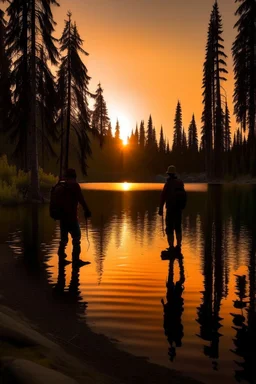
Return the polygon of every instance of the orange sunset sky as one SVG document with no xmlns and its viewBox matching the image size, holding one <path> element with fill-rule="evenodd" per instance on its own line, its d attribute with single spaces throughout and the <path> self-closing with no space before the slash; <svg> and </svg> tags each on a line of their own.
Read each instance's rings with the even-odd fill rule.
<svg viewBox="0 0 256 384">
<path fill-rule="evenodd" d="M 64 19 L 68 10 L 72 11 L 73 19 L 77 23 L 80 34 L 84 42 L 84 48 L 90 55 L 84 59 L 91 77 L 90 91 L 95 91 L 98 83 L 101 82 L 113 127 L 118 117 L 120 122 L 122 138 L 126 138 L 127 134 L 143 119 L 147 122 L 150 112 L 159 135 L 161 123 L 168 138 L 172 141 L 173 119 L 178 98 L 182 105 L 185 129 L 187 129 L 194 111 L 199 130 L 201 127 L 202 97 L 202 73 L 209 18 L 214 0 L 71 0 L 59 0 L 60 8 L 53 7 L 54 16 L 57 23 L 55 36 L 59 38 L 64 26 Z M 233 113 L 232 97 L 233 91 L 233 82 L 231 48 L 236 32 L 233 28 L 236 19 L 234 15 L 236 8 L 235 0 L 219 0 L 219 5 L 223 20 L 225 47 L 229 72 L 228 80 L 225 84 L 230 109 Z M 232 117 L 232 129 L 236 128 L 236 121 Z"/>
</svg>

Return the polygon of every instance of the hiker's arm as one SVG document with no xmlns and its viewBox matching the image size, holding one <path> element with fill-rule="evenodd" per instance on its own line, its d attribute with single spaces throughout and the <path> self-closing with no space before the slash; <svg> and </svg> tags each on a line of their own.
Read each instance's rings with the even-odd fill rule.
<svg viewBox="0 0 256 384">
<path fill-rule="evenodd" d="M 86 217 L 90 217 L 91 215 L 91 213 L 82 193 L 80 185 L 78 183 L 78 201 L 81 205 L 83 207 L 84 213 Z"/>
<path fill-rule="evenodd" d="M 163 214 L 163 209 L 165 202 L 166 204 L 167 190 L 167 185 L 166 183 L 161 194 L 160 203 L 159 211 L 159 215 L 162 216 Z"/>
</svg>

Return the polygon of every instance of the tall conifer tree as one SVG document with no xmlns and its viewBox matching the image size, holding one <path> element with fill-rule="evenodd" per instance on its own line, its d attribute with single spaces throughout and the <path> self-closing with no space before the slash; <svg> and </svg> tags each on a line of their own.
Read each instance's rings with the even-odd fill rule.
<svg viewBox="0 0 256 384">
<path fill-rule="evenodd" d="M 197 153 L 198 149 L 198 139 L 197 128 L 195 120 L 195 118 L 194 114 L 193 114 L 191 122 L 189 126 L 188 133 L 188 148 L 195 153 Z"/>
<path fill-rule="evenodd" d="M 119 141 L 120 139 L 120 127 L 119 122 L 117 119 L 115 130 L 115 139 Z"/>
<path fill-rule="evenodd" d="M 43 48 L 46 56 L 53 65 L 57 64 L 58 52 L 55 44 L 55 40 L 52 35 L 54 31 L 54 22 L 51 10 L 51 5 L 59 5 L 55 0 L 34 0 L 26 1 L 12 0 L 7 7 L 8 22 L 6 39 L 6 43 L 9 53 L 13 59 L 11 76 L 13 89 L 14 111 L 12 125 L 11 137 L 16 143 L 15 155 L 19 158 L 19 165 L 26 170 L 31 168 L 31 184 L 30 191 L 31 197 L 36 199 L 40 198 L 38 164 L 38 135 L 37 104 L 38 96 L 40 99 L 39 86 L 39 75 L 47 71 L 46 67 L 46 63 L 41 61 L 41 49 Z"/>
<path fill-rule="evenodd" d="M 139 143 L 141 150 L 144 150 L 145 146 L 145 132 L 144 121 L 141 121 L 140 128 L 139 139 Z"/>
<path fill-rule="evenodd" d="M 166 147 L 164 138 L 163 127 L 161 126 L 160 132 L 159 147 L 159 152 L 161 153 L 165 153 L 165 151 Z"/>
<path fill-rule="evenodd" d="M 71 138 L 71 133 L 74 141 L 76 138 L 77 153 L 83 174 L 87 175 L 87 158 L 91 153 L 91 148 L 90 141 L 88 136 L 89 132 L 96 133 L 96 130 L 91 129 L 89 121 L 90 117 L 88 105 L 88 97 L 89 95 L 88 86 L 90 78 L 86 67 L 78 54 L 89 55 L 83 48 L 83 42 L 78 32 L 76 24 L 71 22 L 71 13 L 68 13 L 68 18 L 65 22 L 64 30 L 60 42 L 60 49 L 62 54 L 60 67 L 58 74 L 58 84 L 62 87 L 60 92 L 63 96 L 63 105 L 61 108 L 61 113 L 64 117 L 65 127 L 64 154 L 64 169 L 69 168 L 69 158 Z"/>
<path fill-rule="evenodd" d="M 254 176 L 256 173 L 256 93 L 256 4 L 255 0 L 235 0 L 238 4 L 236 15 L 238 19 L 235 26 L 238 32 L 232 48 L 234 67 L 235 84 L 234 97 L 234 110 L 237 120 L 241 125 L 244 130 L 248 128 L 248 142 L 251 164 L 250 171 Z"/>
<path fill-rule="evenodd" d="M 106 135 L 106 134 L 108 127 L 109 121 L 108 112 L 105 99 L 104 100 L 103 91 L 101 84 L 99 84 L 96 93 L 95 103 L 94 110 L 92 114 L 92 127 L 99 133 L 100 137 L 100 143 L 101 147 L 103 144 L 103 140 Z"/>
<path fill-rule="evenodd" d="M 177 153 L 178 152 L 181 150 L 182 146 L 182 111 L 180 102 L 179 100 L 176 109 L 174 124 L 173 139 L 173 151 Z"/>
<path fill-rule="evenodd" d="M 235 25 L 238 32 L 232 48 L 234 64 L 235 83 L 234 100 L 235 107 L 234 110 L 238 121 L 244 129 L 248 126 L 249 130 L 249 138 L 254 137 L 255 133 L 256 94 L 256 76 L 255 72 L 256 60 L 256 7 L 255 0 L 236 0 L 238 6 L 236 14 L 239 18 Z"/>
<path fill-rule="evenodd" d="M 146 146 L 148 149 L 152 149 L 154 145 L 153 128 L 153 124 L 151 115 L 150 114 L 147 127 L 146 140 Z"/>
<path fill-rule="evenodd" d="M 202 129 L 202 145 L 205 150 L 206 162 L 206 168 L 208 179 L 214 176 L 221 177 L 224 144 L 223 123 L 223 112 L 221 106 L 221 82 L 226 80 L 224 76 L 227 73 L 225 60 L 227 55 L 224 52 L 222 33 L 222 22 L 217 1 L 215 1 L 210 18 L 206 51 L 206 56 L 204 64 L 203 87 L 203 103 L 204 107 L 202 117 L 203 128 Z M 214 149 L 214 157 L 213 154 L 213 147 Z"/>
</svg>

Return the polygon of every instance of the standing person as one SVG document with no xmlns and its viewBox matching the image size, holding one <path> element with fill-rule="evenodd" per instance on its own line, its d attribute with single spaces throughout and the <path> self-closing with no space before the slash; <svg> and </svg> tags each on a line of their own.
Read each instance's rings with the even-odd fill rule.
<svg viewBox="0 0 256 384">
<path fill-rule="evenodd" d="M 80 203 L 84 211 L 84 215 L 86 219 L 91 217 L 91 213 L 86 203 L 79 184 L 76 179 L 77 177 L 75 169 L 68 169 L 65 174 L 64 178 L 56 184 L 51 193 L 50 212 L 51 217 L 56 220 L 60 220 L 60 236 L 61 238 L 58 253 L 59 257 L 63 260 L 66 258 L 65 249 L 68 242 L 68 234 L 71 234 L 73 247 L 72 258 L 73 263 L 81 266 L 88 263 L 82 261 L 79 257 L 81 252 L 81 232 L 77 214 L 78 206 Z"/>
<path fill-rule="evenodd" d="M 184 188 L 184 183 L 178 178 L 176 174 L 176 170 L 175 166 L 171 165 L 167 169 L 168 178 L 162 192 L 161 197 L 159 211 L 159 215 L 163 217 L 163 209 L 166 204 L 166 232 L 169 246 L 171 250 L 174 246 L 174 230 L 176 234 L 177 245 L 176 248 L 181 250 L 182 240 L 182 211 L 185 207 L 187 198 L 185 189 Z"/>
</svg>

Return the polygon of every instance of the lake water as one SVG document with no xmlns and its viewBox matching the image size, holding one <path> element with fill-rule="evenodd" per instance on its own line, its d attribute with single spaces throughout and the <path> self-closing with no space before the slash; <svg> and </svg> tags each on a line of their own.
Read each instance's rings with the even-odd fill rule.
<svg viewBox="0 0 256 384">
<path fill-rule="evenodd" d="M 82 259 L 91 261 L 91 265 L 81 268 L 78 282 L 72 273 L 72 265 L 68 265 L 63 272 L 58 266 L 57 250 L 59 239 L 59 229 L 55 222 L 48 217 L 48 206 L 9 208 L 2 209 L 0 220 L 1 230 L 1 243 L 7 240 L 17 255 L 31 261 L 35 256 L 48 263 L 49 283 L 60 289 L 70 290 L 75 283 L 78 292 L 78 300 L 84 304 L 78 315 L 96 332 L 104 334 L 115 341 L 120 349 L 124 349 L 135 355 L 147 357 L 150 361 L 178 370 L 205 383 L 223 382 L 228 383 L 243 382 L 256 383 L 255 369 L 256 343 L 255 270 L 256 231 L 256 189 L 251 186 L 213 186 L 190 184 L 186 186 L 188 193 L 188 203 L 183 215 L 183 236 L 182 259 L 170 261 L 161 259 L 161 253 L 167 246 L 167 240 L 163 233 L 162 219 L 157 215 L 161 184 L 138 184 L 121 183 L 117 184 L 87 184 L 81 185 L 93 215 L 88 225 L 88 242 L 85 221 L 81 217 L 82 237 Z M 71 261 L 71 241 L 67 249 L 68 257 Z"/>
</svg>

